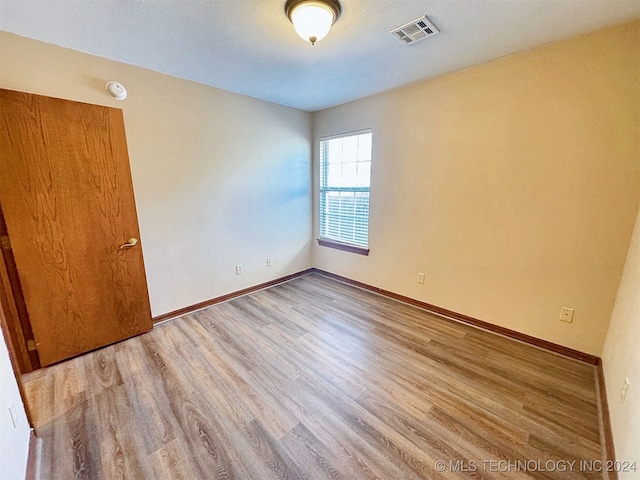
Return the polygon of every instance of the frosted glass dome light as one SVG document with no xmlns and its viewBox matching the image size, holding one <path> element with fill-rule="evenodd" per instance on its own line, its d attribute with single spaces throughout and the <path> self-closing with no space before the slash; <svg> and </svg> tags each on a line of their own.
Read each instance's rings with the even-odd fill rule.
<svg viewBox="0 0 640 480">
<path fill-rule="evenodd" d="M 313 45 L 327 35 L 332 25 L 337 19 L 340 13 L 340 4 L 334 0 L 288 0 L 285 6 L 285 10 L 289 18 L 293 24 L 296 32 L 302 39 L 309 42 Z"/>
</svg>

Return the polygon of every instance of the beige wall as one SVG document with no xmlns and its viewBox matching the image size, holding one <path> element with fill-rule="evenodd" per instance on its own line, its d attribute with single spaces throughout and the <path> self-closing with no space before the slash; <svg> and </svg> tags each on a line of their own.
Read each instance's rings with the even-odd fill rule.
<svg viewBox="0 0 640 480">
<path fill-rule="evenodd" d="M 139 68 L 5 33 L 0 31 L 0 87 L 120 108 L 124 111 L 132 172 L 153 314 L 157 315 L 308 268 L 311 264 L 311 171 L 310 158 L 311 114 Z M 107 80 L 118 80 L 126 86 L 130 96 L 123 102 L 112 101 L 103 90 Z M 235 264 L 244 264 L 244 275 L 235 276 Z M 266 257 L 273 257 L 273 267 L 267 268 Z"/>
<path fill-rule="evenodd" d="M 640 293 L 640 211 L 639 211 L 617 296 L 603 352 L 603 362 L 609 407 L 617 460 L 635 462 L 640 465 Z M 638 472 L 622 472 L 618 475 L 621 480 L 638 478 Z M 621 393 L 625 377 L 629 379 L 629 386 L 625 401 L 622 401 Z"/>
<path fill-rule="evenodd" d="M 550 45 L 314 114 L 314 146 L 322 136 L 368 128 L 373 128 L 373 157 L 371 186 L 370 255 L 366 257 L 315 245 L 313 266 L 598 356 L 601 353 L 639 202 L 639 83 L 639 22 L 635 22 Z M 558 321 L 561 306 L 575 308 L 573 324 Z M 426 272 L 425 285 L 417 284 L 417 272 Z M 315 181 L 317 185 L 318 157 L 315 151 Z"/>
</svg>

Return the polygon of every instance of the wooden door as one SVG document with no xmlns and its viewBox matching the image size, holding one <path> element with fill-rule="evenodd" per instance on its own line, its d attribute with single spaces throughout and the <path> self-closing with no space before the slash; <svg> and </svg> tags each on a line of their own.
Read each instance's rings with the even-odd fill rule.
<svg viewBox="0 0 640 480">
<path fill-rule="evenodd" d="M 0 89 L 0 200 L 40 361 L 44 366 L 150 330 L 152 325 L 141 243 L 120 249 L 130 238 L 140 239 L 139 234 L 122 112 L 116 109 Z"/>
</svg>

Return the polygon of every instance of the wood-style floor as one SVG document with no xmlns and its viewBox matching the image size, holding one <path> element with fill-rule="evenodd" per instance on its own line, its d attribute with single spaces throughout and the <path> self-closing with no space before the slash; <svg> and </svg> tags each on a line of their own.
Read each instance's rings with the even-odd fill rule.
<svg viewBox="0 0 640 480">
<path fill-rule="evenodd" d="M 24 380 L 38 435 L 43 438 L 42 479 L 257 479 L 278 478 L 299 479 L 530 478 L 550 479 L 602 478 L 601 473 L 550 471 L 548 460 L 603 460 L 593 366 L 552 354 L 521 343 L 428 314 L 416 308 L 312 274 L 160 325 L 149 333 L 25 376 Z M 529 473 L 496 461 L 541 461 L 538 468 L 529 462 Z M 458 466 L 475 472 L 451 472 L 459 460 Z"/>
</svg>

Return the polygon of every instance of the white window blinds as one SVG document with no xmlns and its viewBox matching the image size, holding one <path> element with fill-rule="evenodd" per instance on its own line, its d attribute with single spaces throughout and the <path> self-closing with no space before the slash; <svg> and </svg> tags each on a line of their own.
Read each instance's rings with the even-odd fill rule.
<svg viewBox="0 0 640 480">
<path fill-rule="evenodd" d="M 320 238 L 367 248 L 368 243 L 370 181 L 372 138 L 372 130 L 368 130 L 337 136 L 322 138 L 320 144 Z"/>
</svg>

